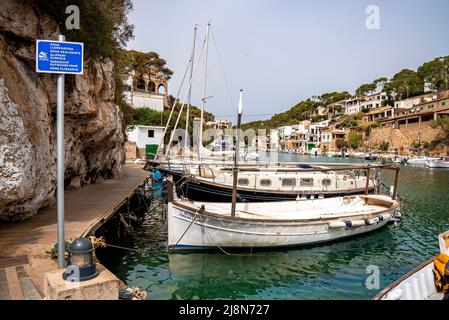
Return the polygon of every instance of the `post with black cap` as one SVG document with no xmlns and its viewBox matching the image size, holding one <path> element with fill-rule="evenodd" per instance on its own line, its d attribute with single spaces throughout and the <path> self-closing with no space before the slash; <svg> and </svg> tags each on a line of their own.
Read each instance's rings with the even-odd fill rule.
<svg viewBox="0 0 449 320">
<path fill-rule="evenodd" d="M 67 267 L 62 276 L 64 280 L 78 282 L 88 280 L 96 277 L 98 273 L 96 269 L 96 265 L 94 259 L 94 247 L 89 239 L 81 237 L 72 242 L 72 243 L 68 249 L 68 254 Z"/>
<path fill-rule="evenodd" d="M 235 216 L 237 193 L 238 169 L 239 152 L 240 144 L 240 134 L 241 122 L 243 107 L 243 91 L 241 88 L 240 93 L 240 97 L 238 107 L 238 113 L 236 131 L 235 156 L 234 154 L 233 180 L 232 198 L 231 211 L 231 217 L 234 218 Z"/>
</svg>

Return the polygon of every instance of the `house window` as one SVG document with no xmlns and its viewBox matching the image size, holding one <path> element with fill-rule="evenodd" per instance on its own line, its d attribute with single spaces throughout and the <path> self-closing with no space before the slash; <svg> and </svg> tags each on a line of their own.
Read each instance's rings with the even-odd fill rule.
<svg viewBox="0 0 449 320">
<path fill-rule="evenodd" d="M 442 102 L 441 105 L 444 106 L 446 105 L 446 102 Z"/>
<path fill-rule="evenodd" d="M 300 181 L 300 185 L 303 186 L 313 186 L 313 179 L 311 178 L 301 178 Z"/>
<path fill-rule="evenodd" d="M 239 178 L 238 181 L 238 185 L 245 186 L 249 185 L 249 180 L 246 178 Z"/>
<path fill-rule="evenodd" d="M 294 178 L 286 178 L 282 179 L 282 186 L 285 187 L 292 187 L 296 185 L 296 182 Z"/>
<path fill-rule="evenodd" d="M 270 187 L 271 185 L 271 180 L 269 179 L 261 179 L 260 181 L 260 185 L 264 187 Z"/>
<path fill-rule="evenodd" d="M 148 130 L 148 138 L 153 138 L 154 136 L 154 130 Z"/>
</svg>

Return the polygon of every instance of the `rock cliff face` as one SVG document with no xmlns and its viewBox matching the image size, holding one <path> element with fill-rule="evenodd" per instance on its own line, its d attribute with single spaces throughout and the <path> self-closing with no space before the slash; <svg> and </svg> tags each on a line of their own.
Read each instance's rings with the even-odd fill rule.
<svg viewBox="0 0 449 320">
<path fill-rule="evenodd" d="M 59 32 L 57 24 L 48 16 L 35 10 L 27 1 L 5 0 L 0 2 L 0 219 L 12 221 L 22 220 L 35 214 L 41 208 L 54 203 L 56 186 L 56 135 L 56 75 L 35 74 L 35 39 L 56 39 Z M 78 76 L 66 75 L 65 110 L 65 188 L 78 188 L 88 184 L 100 182 L 104 179 L 120 176 L 123 172 L 124 152 L 124 138 L 122 128 L 122 115 L 120 109 L 114 102 L 114 87 L 113 62 L 108 59 L 85 61 L 84 74 Z"/>
</svg>

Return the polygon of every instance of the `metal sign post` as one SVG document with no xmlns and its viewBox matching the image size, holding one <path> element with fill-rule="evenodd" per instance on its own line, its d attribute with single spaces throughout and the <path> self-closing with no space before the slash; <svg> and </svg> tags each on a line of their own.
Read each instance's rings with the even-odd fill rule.
<svg viewBox="0 0 449 320">
<path fill-rule="evenodd" d="M 65 268 L 65 248 L 64 225 L 64 189 L 65 167 L 64 161 L 65 157 L 64 150 L 64 96 L 65 74 L 83 74 L 83 43 L 65 42 L 65 35 L 58 35 L 58 41 L 36 40 L 36 72 L 43 73 L 54 73 L 59 74 L 57 80 L 57 121 L 56 125 L 57 147 L 57 232 L 58 258 L 58 264 L 59 268 Z"/>
<path fill-rule="evenodd" d="M 57 130 L 56 128 L 57 136 L 57 231 L 58 253 L 58 266 L 60 269 L 65 267 L 65 249 L 64 226 L 64 187 L 65 167 L 64 132 L 64 98 L 65 74 L 59 74 L 57 81 Z M 58 35 L 58 41 L 65 41 L 65 35 Z"/>
</svg>

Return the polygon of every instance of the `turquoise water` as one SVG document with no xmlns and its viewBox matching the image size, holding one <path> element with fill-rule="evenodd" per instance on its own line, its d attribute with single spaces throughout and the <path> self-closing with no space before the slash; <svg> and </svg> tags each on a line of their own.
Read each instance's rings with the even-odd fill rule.
<svg viewBox="0 0 449 320">
<path fill-rule="evenodd" d="M 438 252 L 438 234 L 449 229 L 449 170 L 441 169 L 428 169 L 423 167 L 401 166 L 399 193 L 406 198 L 403 208 L 403 222 L 397 227 L 389 226 L 375 232 L 346 240 L 312 247 L 285 250 L 226 254 L 222 253 L 182 254 L 167 254 L 166 221 L 161 215 L 162 207 L 152 212 L 134 240 L 129 240 L 121 244 L 136 248 L 145 248 L 144 252 L 139 253 L 114 250 L 102 257 L 102 262 L 120 278 L 129 285 L 146 289 L 151 299 L 370 299 L 391 282 L 433 256 Z M 366 268 L 370 265 L 377 265 L 380 271 L 380 289 L 368 290 L 365 285 L 367 275 Z M 355 160 L 301 157 L 290 154 L 281 155 L 283 161 L 293 161 L 346 162 Z M 385 176 L 390 184 L 393 177 Z"/>
</svg>

